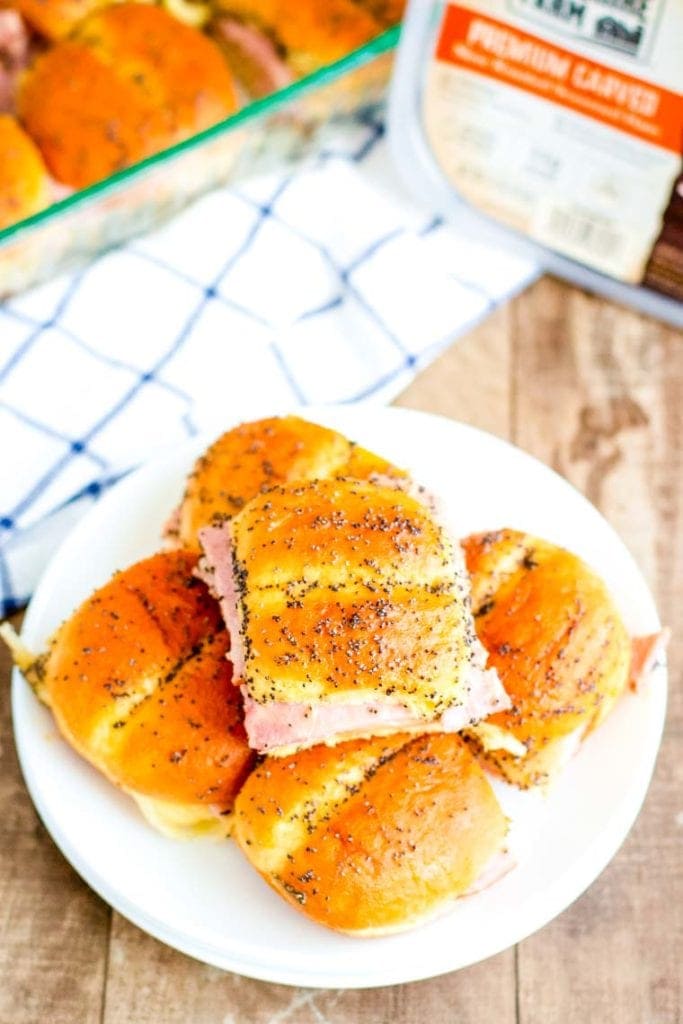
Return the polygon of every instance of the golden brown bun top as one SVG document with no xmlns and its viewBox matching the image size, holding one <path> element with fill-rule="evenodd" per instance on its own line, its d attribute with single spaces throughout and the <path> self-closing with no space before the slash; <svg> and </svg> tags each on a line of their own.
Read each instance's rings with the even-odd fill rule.
<svg viewBox="0 0 683 1024">
<path fill-rule="evenodd" d="M 201 32 L 179 22 L 160 7 L 126 2 L 96 12 L 79 24 L 73 35 L 39 57 L 25 76 L 18 96 L 19 115 L 40 149 L 52 173 L 61 182 L 80 189 L 229 116 L 237 106 L 231 74 L 217 46 Z"/>
<path fill-rule="evenodd" d="M 224 14 L 235 16 L 263 31 L 283 49 L 288 64 L 298 76 L 307 74 L 324 64 L 336 61 L 380 33 L 382 26 L 372 14 L 350 0 L 243 0 L 217 0 L 217 7 Z"/>
<path fill-rule="evenodd" d="M 449 536 L 426 505 L 408 493 L 365 481 L 345 479 L 324 479 L 271 488 L 268 492 L 249 501 L 230 525 L 235 562 L 246 575 L 246 585 L 254 589 L 282 587 L 295 599 L 318 587 L 333 588 L 343 584 L 373 584 L 366 591 L 384 597 L 392 586 L 427 585 L 433 594 L 452 589 L 454 582 L 454 550 Z"/>
<path fill-rule="evenodd" d="M 489 653 L 489 664 L 495 667 L 513 703 L 512 709 L 495 714 L 487 721 L 511 732 L 528 748 L 526 757 L 516 758 L 502 751 L 497 756 L 505 776 L 526 786 L 538 782 L 536 756 L 542 757 L 544 748 L 553 741 L 567 736 L 578 728 L 588 730 L 596 724 L 625 687 L 628 679 L 631 647 L 627 632 L 610 594 L 601 579 L 575 555 L 548 542 L 514 530 L 506 529 L 470 536 L 463 543 L 472 589 L 472 603 L 477 633 Z"/>
<path fill-rule="evenodd" d="M 472 670 L 480 668 L 467 602 L 467 578 L 456 566 L 451 539 L 424 504 L 402 491 L 364 481 L 329 479 L 275 488 L 248 503 L 230 525 L 233 565 L 240 602 L 246 661 L 243 678 L 250 694 L 259 704 L 324 702 L 356 704 L 378 700 L 401 705 L 426 724 L 452 707 L 463 707 L 477 684 Z M 370 712 L 361 731 L 373 732 L 373 718 Z"/>
<path fill-rule="evenodd" d="M 59 40 L 68 35 L 80 21 L 95 10 L 107 5 L 112 0 L 12 0 L 8 0 L 6 6 L 12 7 L 20 12 L 34 29 L 49 40 Z"/>
<path fill-rule="evenodd" d="M 465 744 L 455 735 L 436 734 L 414 737 L 399 734 L 388 738 L 350 741 L 333 748 L 318 746 L 287 758 L 266 758 L 249 777 L 235 804 L 235 836 L 247 857 L 279 894 L 314 920 L 329 927 L 353 933 L 392 931 L 412 926 L 444 908 L 447 902 L 466 892 L 491 858 L 502 848 L 507 825 L 490 786 Z"/>
<path fill-rule="evenodd" d="M 197 461 L 189 478 L 179 511 L 178 540 L 184 547 L 199 551 L 198 530 L 215 520 L 231 518 L 250 500 L 272 486 L 340 475 L 363 479 L 376 475 L 405 479 L 406 474 L 383 459 L 352 443 L 340 433 L 294 416 L 267 418 L 243 424 L 223 434 Z"/>
<path fill-rule="evenodd" d="M 197 802 L 229 808 L 252 759 L 243 730 L 240 693 L 232 683 L 227 638 L 217 606 L 202 583 L 192 575 L 197 559 L 187 552 L 175 551 L 152 556 L 121 572 L 86 600 L 60 628 L 49 646 L 39 693 L 51 707 L 63 731 L 76 748 L 120 785 L 147 796 L 179 802 Z"/>
<path fill-rule="evenodd" d="M 12 116 L 0 113 L 0 230 L 23 218 L 30 216 L 49 204 L 49 180 L 46 168 L 38 150 L 32 141 Z"/>
</svg>

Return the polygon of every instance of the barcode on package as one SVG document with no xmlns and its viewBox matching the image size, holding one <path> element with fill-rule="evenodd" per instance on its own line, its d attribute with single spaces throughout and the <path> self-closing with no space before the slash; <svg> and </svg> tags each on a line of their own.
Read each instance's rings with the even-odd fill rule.
<svg viewBox="0 0 683 1024">
<path fill-rule="evenodd" d="M 575 208 L 552 206 L 548 212 L 543 234 L 556 246 L 567 249 L 580 250 L 582 256 L 597 258 L 617 256 L 622 246 L 622 237 L 613 225 Z"/>
</svg>

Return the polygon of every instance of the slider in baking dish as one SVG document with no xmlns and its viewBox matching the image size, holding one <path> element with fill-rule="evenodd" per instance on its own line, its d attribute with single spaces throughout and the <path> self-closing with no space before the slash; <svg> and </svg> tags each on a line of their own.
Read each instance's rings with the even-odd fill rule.
<svg viewBox="0 0 683 1024">
<path fill-rule="evenodd" d="M 249 92 L 258 96 L 264 95 L 339 59 L 379 34 L 385 24 L 362 4 L 349 0 L 246 0 L 215 0 L 216 15 L 211 26 L 211 31 L 224 48 L 231 64 Z"/>
<path fill-rule="evenodd" d="M 42 153 L 52 175 L 58 182 L 79 189 L 220 121 L 238 109 L 232 75 L 217 46 L 202 33 L 178 21 L 159 6 L 126 2 L 99 10 L 81 22 L 73 32 L 37 58 L 21 79 L 17 104 L 19 117 Z"/>
<path fill-rule="evenodd" d="M 386 28 L 388 13 L 351 0 L 227 0 L 223 3 L 182 0 L 113 3 L 109 0 L 0 0 L 0 113 L 15 114 L 41 154 L 50 174 L 62 190 L 46 190 L 39 205 L 16 204 L 13 220 L 6 209 L 0 229 L 68 194 L 63 190 L 83 189 L 228 119 L 251 100 L 272 93 L 374 39 Z M 0 133 L 0 164 L 11 162 L 14 140 Z"/>
</svg>

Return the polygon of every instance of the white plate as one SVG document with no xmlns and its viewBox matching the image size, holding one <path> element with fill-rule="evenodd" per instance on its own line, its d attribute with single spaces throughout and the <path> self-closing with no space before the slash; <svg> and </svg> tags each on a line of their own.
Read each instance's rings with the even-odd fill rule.
<svg viewBox="0 0 683 1024">
<path fill-rule="evenodd" d="M 231 843 L 173 841 L 154 833 L 132 804 L 75 755 L 58 736 L 50 717 L 17 674 L 14 680 L 13 709 L 18 750 L 26 782 L 41 817 L 62 852 L 92 888 L 129 920 L 168 944 L 205 962 L 255 978 L 297 985 L 329 987 L 372 987 L 426 978 L 477 962 L 502 950 L 535 931 L 563 910 L 592 882 L 616 852 L 639 811 L 653 768 L 665 714 L 666 676 L 663 668 L 641 695 L 627 694 L 604 726 L 588 739 L 543 807 L 537 838 L 523 863 L 489 890 L 459 901 L 448 915 L 413 932 L 382 939 L 352 939 L 314 925 L 270 891 Z M 412 471 L 417 479 L 442 496 L 455 535 L 509 525 L 555 540 L 581 555 L 606 578 L 631 632 L 648 633 L 660 628 L 656 610 L 646 585 L 626 548 L 596 510 L 564 480 L 524 453 L 498 439 L 452 421 L 405 410 L 366 408 L 304 409 L 303 415 L 335 427 Z M 90 591 L 119 569 L 155 550 L 163 522 L 181 493 L 184 475 L 208 439 L 203 437 L 124 479 L 81 521 L 51 562 L 33 599 L 25 621 L 24 638 L 34 650 Z"/>
</svg>

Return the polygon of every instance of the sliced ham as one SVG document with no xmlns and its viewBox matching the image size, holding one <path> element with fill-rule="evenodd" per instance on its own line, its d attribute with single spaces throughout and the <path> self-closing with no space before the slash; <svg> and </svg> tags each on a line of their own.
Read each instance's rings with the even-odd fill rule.
<svg viewBox="0 0 683 1024">
<path fill-rule="evenodd" d="M 518 861 L 509 849 L 505 848 L 494 854 L 470 887 L 463 895 L 468 896 L 474 895 L 492 886 L 517 866 Z"/>
<path fill-rule="evenodd" d="M 324 743 L 333 737 L 335 743 L 355 737 L 407 731 L 455 733 L 494 712 L 506 708 L 509 702 L 494 671 L 472 668 L 472 680 L 466 703 L 449 708 L 435 721 L 427 722 L 413 714 L 409 708 L 389 699 L 360 703 L 329 703 L 311 704 L 276 702 L 264 705 L 252 700 L 243 686 L 245 725 L 251 746 L 260 753 L 267 753 L 273 750 L 286 751 Z"/>
<path fill-rule="evenodd" d="M 222 16 L 215 21 L 213 27 L 215 36 L 227 51 L 236 72 L 250 95 L 259 98 L 286 87 L 294 81 L 293 74 L 271 40 L 262 32 L 232 17 Z"/>
<path fill-rule="evenodd" d="M 663 658 L 670 636 L 670 629 L 664 629 L 656 633 L 632 638 L 632 656 L 629 683 L 631 689 L 639 691 L 646 682 L 651 672 Z"/>
<path fill-rule="evenodd" d="M 15 96 L 17 80 L 20 73 L 27 65 L 30 58 L 31 35 L 21 15 L 13 9 L 0 10 L 0 113 L 12 113 L 15 108 Z"/>
<path fill-rule="evenodd" d="M 238 592 L 233 571 L 230 521 L 226 521 L 214 527 L 207 527 L 200 531 L 200 536 L 203 554 L 198 563 L 196 574 L 208 587 L 211 593 L 220 603 L 221 611 L 231 639 L 230 657 L 233 667 L 233 677 L 236 681 L 243 678 L 245 666 L 244 646 L 242 638 L 238 600 Z"/>
<path fill-rule="evenodd" d="M 251 699 L 243 686 L 246 726 L 252 747 L 263 753 L 281 746 L 301 746 L 321 742 L 334 733 L 338 739 L 360 734 L 425 727 L 425 721 L 417 718 L 402 704 L 386 699 L 380 702 L 312 704 L 289 702 L 274 702 L 268 705 L 260 704 Z M 230 655 L 235 681 L 244 677 L 245 655 L 239 606 L 239 591 L 233 570 L 231 528 L 230 521 L 215 526 L 203 529 L 200 534 L 204 555 L 199 561 L 196 574 L 208 587 L 213 596 L 219 600 L 223 617 L 231 637 Z M 440 731 L 457 732 L 497 711 L 509 707 L 509 701 L 494 670 L 473 665 L 469 670 L 471 679 L 466 703 L 447 709 L 433 726 Z M 476 655 L 482 666 L 487 656 L 480 644 L 476 644 Z"/>
</svg>

